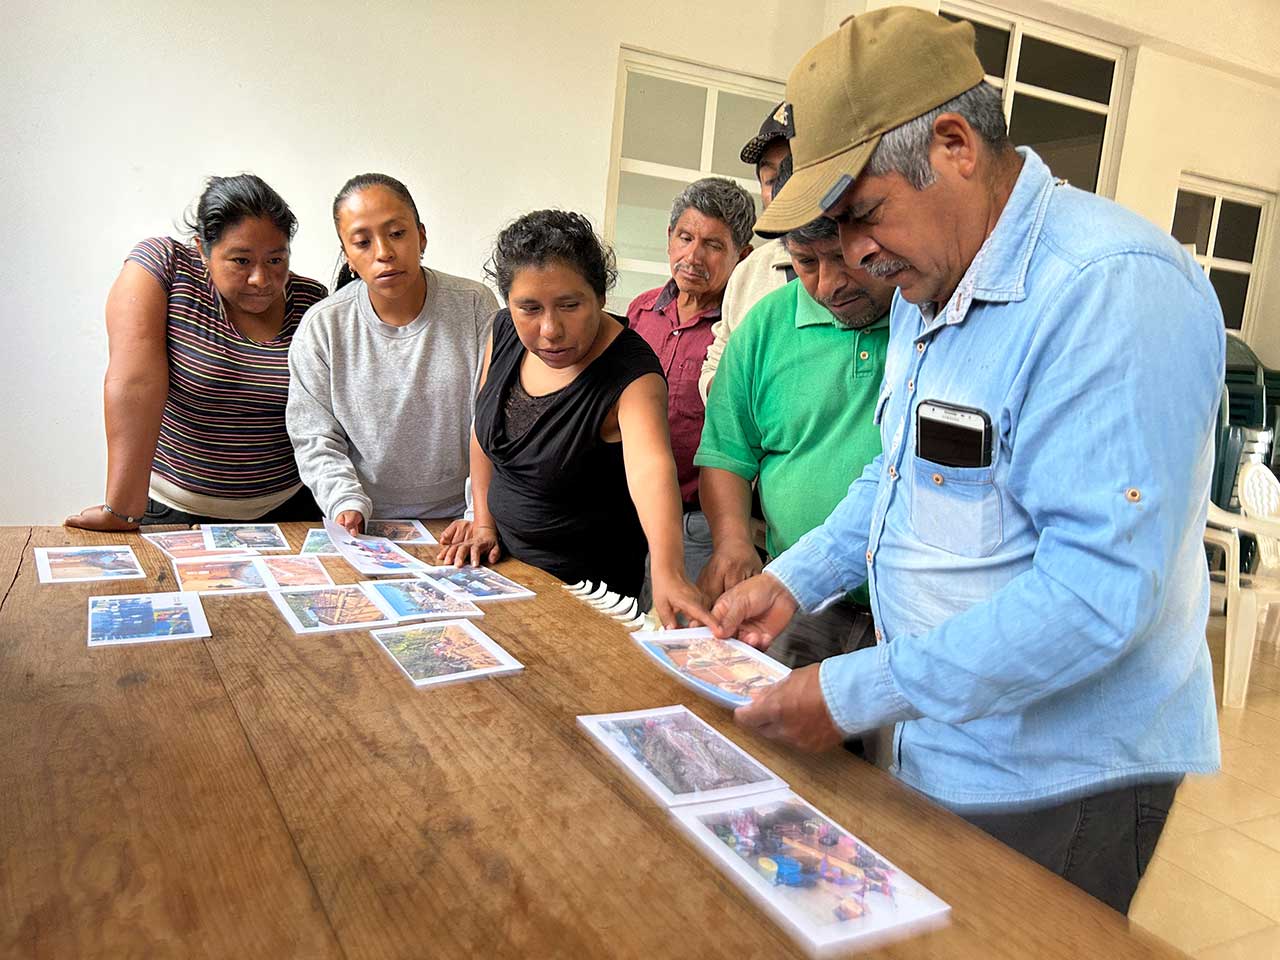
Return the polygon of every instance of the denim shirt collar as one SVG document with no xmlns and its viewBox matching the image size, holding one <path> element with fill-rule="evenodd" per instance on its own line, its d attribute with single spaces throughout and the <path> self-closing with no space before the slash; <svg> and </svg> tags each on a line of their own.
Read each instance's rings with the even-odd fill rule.
<svg viewBox="0 0 1280 960">
<path fill-rule="evenodd" d="M 1031 258 L 1042 229 L 1050 195 L 1056 183 L 1049 169 L 1034 151 L 1027 147 L 1018 147 L 1017 151 L 1024 162 L 1009 198 L 995 226 L 973 259 L 952 296 L 942 311 L 937 312 L 927 303 L 920 310 L 923 321 L 921 335 L 931 332 L 942 324 L 957 324 L 963 322 L 973 301 L 1000 302 L 1016 302 L 1026 298 L 1026 280 Z"/>
</svg>

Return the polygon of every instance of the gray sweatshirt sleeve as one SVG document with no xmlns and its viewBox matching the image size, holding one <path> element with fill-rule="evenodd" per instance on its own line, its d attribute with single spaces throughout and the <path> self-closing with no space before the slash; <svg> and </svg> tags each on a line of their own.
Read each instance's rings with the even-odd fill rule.
<svg viewBox="0 0 1280 960">
<path fill-rule="evenodd" d="M 348 438 L 334 414 L 327 338 L 321 324 L 304 317 L 289 349 L 290 383 L 286 411 L 286 423 L 301 478 L 311 491 L 325 515 L 331 519 L 348 510 L 358 511 L 368 520 L 372 515 L 372 502 L 363 489 L 349 456 Z"/>
</svg>

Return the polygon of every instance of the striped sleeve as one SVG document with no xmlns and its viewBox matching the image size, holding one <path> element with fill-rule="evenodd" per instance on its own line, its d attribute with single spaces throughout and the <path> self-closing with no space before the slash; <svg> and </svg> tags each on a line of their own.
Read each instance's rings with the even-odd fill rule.
<svg viewBox="0 0 1280 960">
<path fill-rule="evenodd" d="M 166 292 L 171 291 L 175 275 L 175 241 L 167 237 L 155 237 L 140 241 L 132 250 L 125 262 L 133 262 L 142 267 L 158 281 Z"/>
</svg>

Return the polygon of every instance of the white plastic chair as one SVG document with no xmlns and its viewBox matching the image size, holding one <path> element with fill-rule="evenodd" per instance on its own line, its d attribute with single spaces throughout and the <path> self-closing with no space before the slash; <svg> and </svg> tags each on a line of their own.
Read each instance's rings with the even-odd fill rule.
<svg viewBox="0 0 1280 960">
<path fill-rule="evenodd" d="M 1267 607 L 1266 635 L 1273 636 L 1280 623 L 1280 610 L 1269 609 L 1271 604 L 1280 604 L 1280 483 L 1267 467 L 1254 463 L 1244 463 L 1239 474 L 1238 485 L 1242 514 L 1231 514 L 1210 503 L 1205 542 L 1225 547 L 1227 554 L 1225 584 L 1211 588 L 1213 595 L 1220 589 L 1226 602 L 1227 623 L 1224 662 L 1223 706 L 1242 707 L 1245 702 L 1256 636 L 1259 606 Z M 1248 533 L 1256 538 L 1258 546 L 1258 568 L 1252 574 L 1240 574 L 1238 533 Z"/>
</svg>

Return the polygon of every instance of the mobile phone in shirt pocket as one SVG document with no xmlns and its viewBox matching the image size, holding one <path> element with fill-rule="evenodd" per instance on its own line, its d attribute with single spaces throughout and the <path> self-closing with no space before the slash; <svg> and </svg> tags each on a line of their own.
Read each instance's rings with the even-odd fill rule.
<svg viewBox="0 0 1280 960">
<path fill-rule="evenodd" d="M 910 511 L 912 530 L 923 543 L 961 556 L 977 558 L 990 556 L 1004 540 L 1001 495 L 994 482 L 993 467 L 950 467 L 914 456 Z"/>
</svg>

